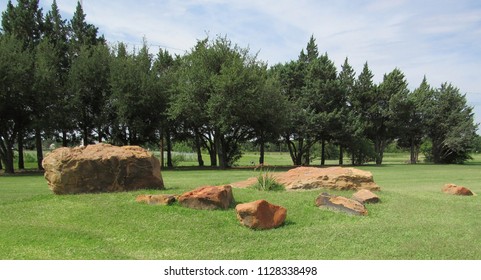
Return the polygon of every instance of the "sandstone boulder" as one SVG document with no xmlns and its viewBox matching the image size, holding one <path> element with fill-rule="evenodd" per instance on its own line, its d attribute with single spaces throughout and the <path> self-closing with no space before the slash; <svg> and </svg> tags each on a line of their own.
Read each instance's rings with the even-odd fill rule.
<svg viewBox="0 0 481 280">
<path fill-rule="evenodd" d="M 119 147 L 101 143 L 94 145 L 89 145 L 84 147 L 66 148 L 60 148 L 53 151 L 45 157 L 42 163 L 45 170 L 45 177 L 51 190 L 56 194 L 69 194 L 126 191 L 141 189 L 163 189 L 164 186 L 161 174 L 159 160 L 146 150 L 137 146 L 127 146 Z"/>
<path fill-rule="evenodd" d="M 357 201 L 340 196 L 332 195 L 327 193 L 323 193 L 317 197 L 315 202 L 317 207 L 343 212 L 354 215 L 367 215 L 368 212 L 365 206 L 361 203 Z"/>
<path fill-rule="evenodd" d="M 202 210 L 227 209 L 234 205 L 235 201 L 232 193 L 232 189 L 230 185 L 226 185 L 224 186 L 209 186 L 201 187 L 189 192 L 184 193 L 178 198 L 178 202 L 185 207 Z"/>
<path fill-rule="evenodd" d="M 286 218 L 287 212 L 286 208 L 279 206 L 271 204 L 265 200 L 258 200 L 250 203 L 238 204 L 236 207 L 237 217 L 241 224 L 250 228 L 255 229 L 269 229 L 278 227 L 283 224 Z"/>
<path fill-rule="evenodd" d="M 137 196 L 136 201 L 140 203 L 144 203 L 152 205 L 170 205 L 176 201 L 176 200 L 175 196 L 171 195 L 160 194 L 158 195 L 141 195 Z"/>
<path fill-rule="evenodd" d="M 366 189 L 362 189 L 354 193 L 352 198 L 357 201 L 364 204 L 365 203 L 378 203 L 380 200 L 379 196 L 378 196 L 374 193 Z"/>
<path fill-rule="evenodd" d="M 467 188 L 463 186 L 458 186 L 454 184 L 445 184 L 442 190 L 445 193 L 454 195 L 471 196 L 475 194 L 470 190 Z"/>
<path fill-rule="evenodd" d="M 286 172 L 276 173 L 272 173 L 272 175 L 276 181 L 284 185 L 286 190 L 292 190 L 315 189 L 323 188 L 339 190 L 351 190 L 367 189 L 373 191 L 380 190 L 380 187 L 373 181 L 373 177 L 371 172 L 354 168 L 334 167 L 325 168 L 307 167 L 297 167 Z M 253 185 L 257 182 L 257 178 L 253 177 L 241 182 L 232 183 L 232 187 L 247 187 Z"/>
</svg>

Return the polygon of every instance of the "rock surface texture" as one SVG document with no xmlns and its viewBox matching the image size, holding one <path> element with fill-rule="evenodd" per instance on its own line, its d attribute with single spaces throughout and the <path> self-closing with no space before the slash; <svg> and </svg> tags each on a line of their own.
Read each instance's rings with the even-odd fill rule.
<svg viewBox="0 0 481 280">
<path fill-rule="evenodd" d="M 94 145 L 89 145 L 85 147 L 65 148 L 60 148 L 53 151 L 45 157 L 42 163 L 45 170 L 45 177 L 51 190 L 56 194 L 70 194 L 127 191 L 141 189 L 163 189 L 164 186 L 161 174 L 159 160 L 146 150 L 137 146 L 127 146 L 119 147 L 101 143 Z"/>
<path fill-rule="evenodd" d="M 458 186 L 454 184 L 445 184 L 442 190 L 445 193 L 454 195 L 471 196 L 475 194 L 470 190 L 467 188 L 463 186 Z"/>
<path fill-rule="evenodd" d="M 140 195 L 136 197 L 136 201 L 140 203 L 144 203 L 152 205 L 170 205 L 176 201 L 176 200 L 175 196 L 171 195 L 167 195 L 161 194 L 159 195 Z"/>
<path fill-rule="evenodd" d="M 232 189 L 230 185 L 223 186 L 209 186 L 201 187 L 189 192 L 187 192 L 178 197 L 178 201 L 182 206 L 195 209 L 204 210 L 227 209 L 233 206 L 235 202 L 232 192 Z"/>
<path fill-rule="evenodd" d="M 265 200 L 258 200 L 253 202 L 240 204 L 236 206 L 237 217 L 241 224 L 250 228 L 255 229 L 268 229 L 275 228 L 281 226 L 284 222 L 286 218 L 287 214 L 287 209 L 281 206 L 271 204 Z"/>
<path fill-rule="evenodd" d="M 365 189 L 362 189 L 353 194 L 352 198 L 357 201 L 364 204 L 365 203 L 378 203 L 380 200 L 379 196 L 374 193 L 370 191 Z"/>
<path fill-rule="evenodd" d="M 361 203 L 357 201 L 340 196 L 331 195 L 326 193 L 323 193 L 317 197 L 315 202 L 317 207 L 343 212 L 354 215 L 367 215 L 368 212 L 365 206 Z"/>
<path fill-rule="evenodd" d="M 282 173 L 272 173 L 272 174 L 276 181 L 284 185 L 287 190 L 316 189 L 323 188 L 341 190 L 351 190 L 367 189 L 373 191 L 381 190 L 380 188 L 373 180 L 372 172 L 352 168 L 336 167 L 323 168 L 309 167 L 298 167 Z M 240 182 L 232 183 L 232 187 L 245 187 L 253 185 L 257 182 L 257 178 L 248 178 L 250 179 Z"/>
</svg>

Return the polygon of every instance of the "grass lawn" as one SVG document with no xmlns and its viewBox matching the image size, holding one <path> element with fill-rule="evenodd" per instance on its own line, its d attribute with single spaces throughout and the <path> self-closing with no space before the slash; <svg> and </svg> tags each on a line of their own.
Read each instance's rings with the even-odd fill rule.
<svg viewBox="0 0 481 280">
<path fill-rule="evenodd" d="M 234 197 L 239 204 L 263 198 L 288 209 L 286 224 L 274 230 L 256 231 L 241 226 L 237 220 L 234 209 L 223 211 L 202 211 L 184 208 L 176 204 L 172 206 L 155 206 L 136 203 L 135 198 L 138 194 L 151 193 L 179 194 L 199 186 L 208 184 L 215 185 L 241 180 L 257 175 L 252 169 L 212 170 L 179 169 L 162 171 L 167 190 L 57 196 L 51 193 L 42 174 L 30 174 L 0 177 L 0 259 L 248 259 L 481 259 L 481 196 L 461 197 L 443 194 L 440 190 L 445 183 L 454 183 L 467 186 L 476 193 L 481 194 L 481 165 L 476 162 L 463 165 L 409 165 L 399 163 L 400 157 L 380 167 L 364 166 L 359 168 L 373 172 L 375 181 L 381 186 L 381 203 L 368 206 L 369 215 L 365 217 L 352 216 L 315 208 L 314 200 L 321 191 L 277 192 L 263 192 L 250 189 L 234 189 Z M 336 194 L 350 196 L 353 192 L 329 191 Z"/>
</svg>

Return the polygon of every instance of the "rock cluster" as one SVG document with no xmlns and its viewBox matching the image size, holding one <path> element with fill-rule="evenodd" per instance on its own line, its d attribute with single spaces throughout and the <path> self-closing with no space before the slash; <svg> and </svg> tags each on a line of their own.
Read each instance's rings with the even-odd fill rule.
<svg viewBox="0 0 481 280">
<path fill-rule="evenodd" d="M 42 163 L 45 170 L 45 177 L 51 190 L 56 194 L 69 194 L 126 191 L 141 189 L 163 189 L 164 186 L 161 174 L 159 160 L 146 150 L 137 146 L 127 146 L 119 147 L 107 144 L 100 143 L 100 144 L 71 148 L 63 147 L 53 151 L 45 157 Z"/>
</svg>

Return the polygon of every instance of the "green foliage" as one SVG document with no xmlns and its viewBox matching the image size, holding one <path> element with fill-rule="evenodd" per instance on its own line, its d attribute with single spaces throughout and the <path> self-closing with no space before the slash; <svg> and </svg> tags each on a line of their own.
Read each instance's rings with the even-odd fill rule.
<svg viewBox="0 0 481 280">
<path fill-rule="evenodd" d="M 284 191 L 285 189 L 284 185 L 281 184 L 276 181 L 274 176 L 271 170 L 267 169 L 269 168 L 264 169 L 264 167 L 260 167 L 259 171 L 259 175 L 257 177 L 257 183 L 252 186 L 252 188 L 253 188 L 260 191 Z"/>
</svg>

